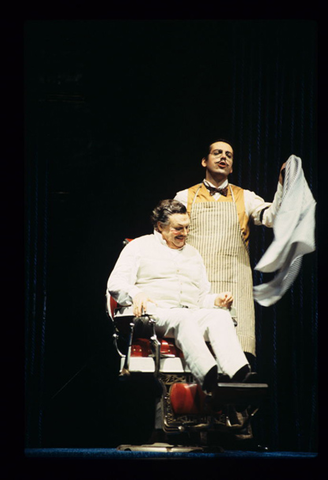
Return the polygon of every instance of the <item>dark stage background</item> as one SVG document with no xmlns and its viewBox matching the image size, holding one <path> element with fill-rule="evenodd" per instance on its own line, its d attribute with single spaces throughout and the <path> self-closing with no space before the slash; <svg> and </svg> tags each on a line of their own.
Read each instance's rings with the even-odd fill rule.
<svg viewBox="0 0 328 480">
<path fill-rule="evenodd" d="M 152 209 L 160 199 L 173 197 L 177 191 L 199 182 L 204 177 L 200 161 L 206 145 L 218 137 L 230 138 L 235 148 L 234 172 L 231 182 L 256 192 L 270 202 L 276 190 L 280 165 L 292 154 L 302 157 L 305 175 L 313 194 L 317 199 L 317 35 L 315 23 L 306 21 L 124 21 L 30 21 L 25 24 L 25 134 L 26 141 L 25 181 L 25 312 L 26 316 L 25 357 L 26 447 L 115 447 L 120 443 L 145 442 L 151 430 L 153 412 L 149 407 L 155 392 L 133 384 L 119 384 L 116 376 L 117 360 L 112 347 L 111 327 L 105 312 L 105 291 L 107 278 L 121 249 L 123 237 L 134 237 L 151 232 L 149 217 Z M 257 323 L 257 370 L 271 388 L 268 405 L 257 414 L 253 427 L 260 442 L 275 450 L 317 451 L 317 253 L 304 257 L 301 273 L 291 289 L 278 304 L 269 308 L 256 307 Z M 254 226 L 251 236 L 251 259 L 254 266 L 272 240 L 272 231 Z M 267 279 L 254 272 L 254 284 Z"/>
</svg>

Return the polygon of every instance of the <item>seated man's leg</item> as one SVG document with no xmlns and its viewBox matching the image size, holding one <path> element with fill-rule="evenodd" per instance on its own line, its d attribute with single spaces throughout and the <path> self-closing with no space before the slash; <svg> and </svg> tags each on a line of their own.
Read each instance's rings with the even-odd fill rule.
<svg viewBox="0 0 328 480">
<path fill-rule="evenodd" d="M 220 371 L 224 374 L 228 374 L 231 378 L 244 367 L 247 366 L 245 372 L 249 370 L 247 357 L 245 355 L 242 349 L 236 333 L 236 330 L 230 315 L 227 310 L 213 309 L 202 309 L 199 318 L 199 325 L 204 336 L 207 337 L 210 342 L 218 363 Z"/>
<path fill-rule="evenodd" d="M 203 332 L 198 322 L 200 316 L 195 313 L 202 311 L 198 309 L 187 309 L 183 308 L 163 309 L 158 308 L 156 312 L 157 319 L 157 328 L 161 334 L 174 336 L 177 346 L 182 350 L 187 365 L 198 383 L 204 389 L 204 380 L 209 371 L 216 380 L 217 374 L 217 363 L 206 344 L 204 338 Z"/>
</svg>

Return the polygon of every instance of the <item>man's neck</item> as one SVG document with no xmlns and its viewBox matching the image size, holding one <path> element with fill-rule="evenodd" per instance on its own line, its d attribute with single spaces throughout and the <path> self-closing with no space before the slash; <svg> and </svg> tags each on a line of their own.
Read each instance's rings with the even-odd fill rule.
<svg viewBox="0 0 328 480">
<path fill-rule="evenodd" d="M 214 176 L 212 175 L 207 171 L 206 174 L 205 179 L 216 187 L 220 187 L 227 179 L 228 177 L 224 175 L 219 174 Z"/>
</svg>

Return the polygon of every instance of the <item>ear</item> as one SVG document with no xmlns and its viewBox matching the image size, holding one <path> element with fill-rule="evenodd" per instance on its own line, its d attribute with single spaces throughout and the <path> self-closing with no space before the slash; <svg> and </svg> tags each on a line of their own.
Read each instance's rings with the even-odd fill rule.
<svg viewBox="0 0 328 480">
<path fill-rule="evenodd" d="M 158 221 L 157 224 L 157 229 L 161 234 L 162 230 L 162 226 L 161 222 Z"/>
<path fill-rule="evenodd" d="M 201 164 L 205 169 L 207 165 L 207 161 L 206 157 L 203 157 L 201 161 Z"/>
</svg>

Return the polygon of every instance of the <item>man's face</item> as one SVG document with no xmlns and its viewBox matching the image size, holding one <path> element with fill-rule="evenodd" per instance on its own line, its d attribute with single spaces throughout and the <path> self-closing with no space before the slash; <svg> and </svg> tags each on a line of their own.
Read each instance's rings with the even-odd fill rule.
<svg viewBox="0 0 328 480">
<path fill-rule="evenodd" d="M 168 246 L 173 249 L 178 249 L 182 248 L 185 244 L 189 229 L 189 225 L 190 221 L 188 214 L 172 214 L 169 218 L 169 225 L 164 225 L 159 222 L 157 226 L 164 240 L 166 240 Z"/>
<path fill-rule="evenodd" d="M 232 166 L 233 164 L 233 151 L 232 147 L 228 144 L 224 142 L 214 142 L 210 147 L 210 152 L 207 158 L 204 157 L 202 160 L 202 166 L 206 168 L 212 175 L 219 174 L 223 175 L 227 177 L 233 170 Z"/>
</svg>

